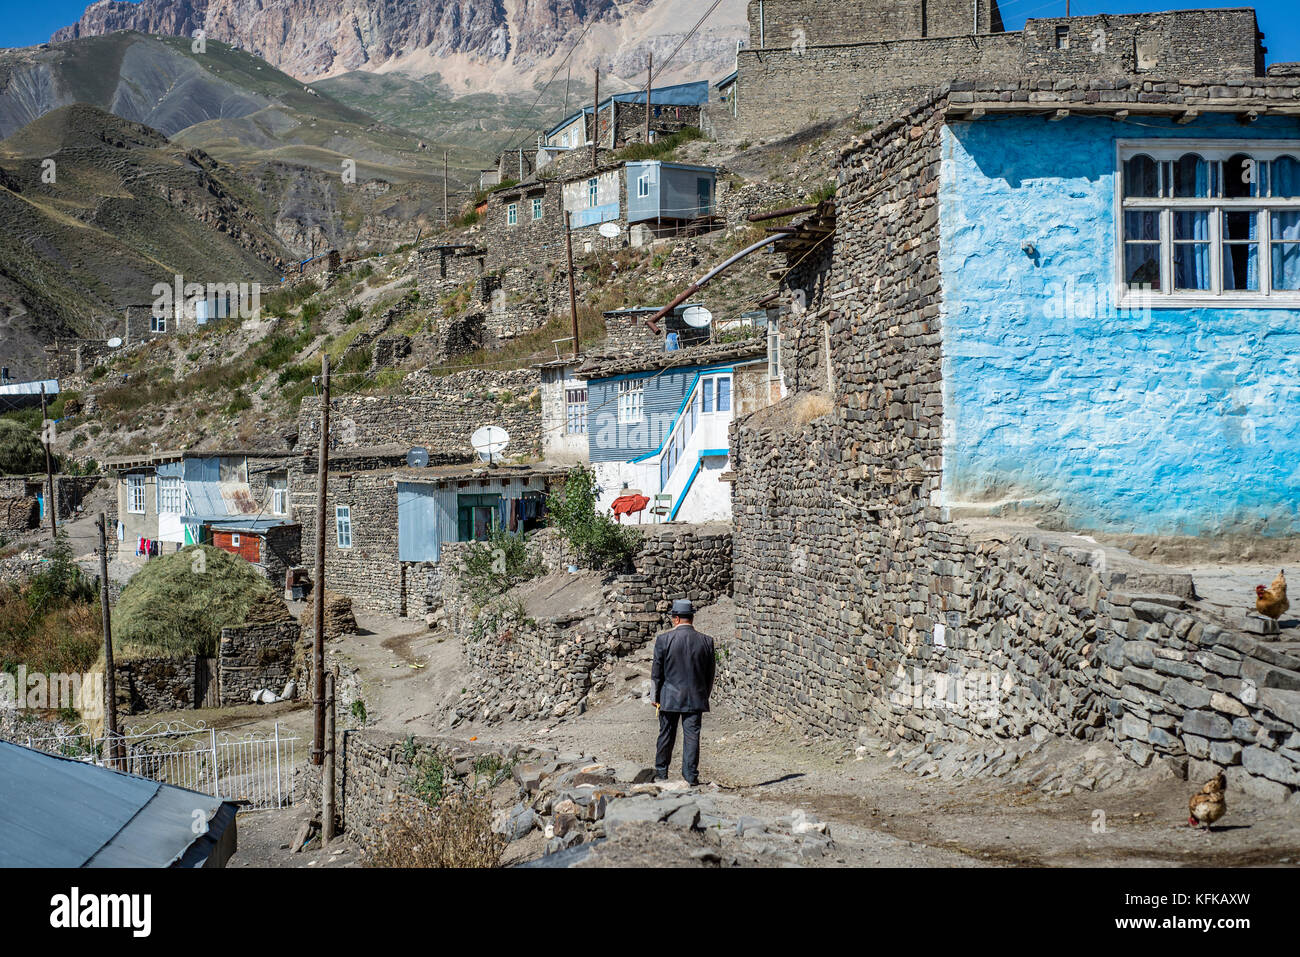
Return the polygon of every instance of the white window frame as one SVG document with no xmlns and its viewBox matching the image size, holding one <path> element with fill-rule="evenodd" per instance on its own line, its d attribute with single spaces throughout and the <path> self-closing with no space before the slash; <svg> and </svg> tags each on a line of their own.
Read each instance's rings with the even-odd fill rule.
<svg viewBox="0 0 1300 957">
<path fill-rule="evenodd" d="M 165 313 L 161 315 L 151 312 L 150 315 L 150 329 L 151 333 L 167 333 L 167 317 Z"/>
<path fill-rule="evenodd" d="M 279 516 L 286 515 L 288 511 L 287 506 L 288 489 L 287 484 L 287 479 L 274 479 L 269 479 L 270 503 L 271 514 Z M 283 486 L 274 483 L 284 482 Z"/>
<path fill-rule="evenodd" d="M 535 196 L 532 200 L 532 218 L 534 222 L 543 219 L 544 211 L 544 206 L 543 199 Z"/>
<path fill-rule="evenodd" d="M 132 514 L 145 514 L 146 508 L 145 475 L 141 474 L 131 474 L 126 476 L 127 490 L 127 513 Z"/>
<path fill-rule="evenodd" d="M 587 421 L 587 414 L 589 395 L 587 387 L 569 388 L 565 390 L 566 435 L 586 435 L 588 430 Z"/>
<path fill-rule="evenodd" d="M 639 175 L 637 182 L 637 194 L 638 198 L 648 198 L 650 194 L 650 178 L 648 173 Z"/>
<path fill-rule="evenodd" d="M 340 549 L 350 549 L 352 545 L 352 523 L 349 505 L 336 505 L 335 512 L 336 538 L 336 546 Z"/>
<path fill-rule="evenodd" d="M 639 424 L 644 421 L 644 381 L 639 379 L 634 380 L 627 379 L 618 381 L 617 416 L 617 422 L 621 425 L 628 425 Z"/>
<path fill-rule="evenodd" d="M 1166 165 L 1191 152 L 1215 163 L 1242 154 L 1264 163 L 1289 155 L 1300 162 L 1300 140 L 1216 140 L 1168 138 L 1155 140 L 1120 140 L 1116 145 L 1114 202 L 1115 206 L 1114 269 L 1115 301 L 1120 309 L 1169 308 L 1300 308 L 1300 290 L 1272 290 L 1272 214 L 1277 210 L 1300 213 L 1300 197 L 1180 197 L 1124 198 L 1124 164 L 1134 156 L 1147 154 L 1158 164 L 1161 194 L 1165 193 Z M 1259 291 L 1222 290 L 1222 214 L 1234 211 L 1256 211 L 1260 217 L 1258 233 Z M 1181 210 L 1210 212 L 1211 290 L 1174 290 L 1174 212 Z M 1125 274 L 1125 211 L 1159 211 L 1161 288 L 1147 291 L 1128 287 Z M 1222 192 L 1223 175 L 1215 177 Z M 1269 175 L 1268 192 L 1272 192 L 1272 179 Z"/>
<path fill-rule="evenodd" d="M 512 203 L 507 206 L 507 226 L 513 226 L 518 224 L 518 203 Z"/>
<path fill-rule="evenodd" d="M 240 548 L 241 542 L 241 538 L 240 533 L 231 533 L 231 539 L 232 547 Z"/>
<path fill-rule="evenodd" d="M 157 506 L 159 514 L 182 514 L 184 506 L 184 492 L 181 478 L 177 476 L 159 476 L 157 484 Z"/>
<path fill-rule="evenodd" d="M 596 208 L 599 204 L 599 179 L 595 177 L 588 179 L 587 186 L 587 192 L 588 208 Z"/>
</svg>

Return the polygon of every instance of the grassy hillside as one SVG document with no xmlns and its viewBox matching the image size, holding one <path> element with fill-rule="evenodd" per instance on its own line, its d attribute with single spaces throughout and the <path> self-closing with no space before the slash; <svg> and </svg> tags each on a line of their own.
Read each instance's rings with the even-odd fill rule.
<svg viewBox="0 0 1300 957">
<path fill-rule="evenodd" d="M 61 335 L 102 333 L 106 322 L 115 321 L 124 306 L 152 302 L 152 286 L 179 273 L 196 281 L 237 282 L 273 280 L 289 255 L 261 206 L 252 183 L 198 151 L 180 149 L 153 130 L 85 105 L 54 110 L 0 144 L 0 308 L 6 315 L 27 314 L 9 346 L 19 358 L 34 356 L 37 344 Z M 45 169 L 53 169 L 54 182 L 45 182 Z M 25 362 L 8 363 L 21 369 Z"/>
</svg>

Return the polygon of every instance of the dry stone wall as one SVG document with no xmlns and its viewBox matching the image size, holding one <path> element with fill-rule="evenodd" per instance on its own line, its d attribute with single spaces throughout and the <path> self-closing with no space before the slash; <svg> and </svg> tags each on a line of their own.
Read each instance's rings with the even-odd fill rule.
<svg viewBox="0 0 1300 957">
<path fill-rule="evenodd" d="M 467 660 L 478 675 L 469 695 L 457 708 L 457 722 L 476 716 L 487 721 L 556 717 L 584 711 L 589 695 L 605 687 L 617 661 L 671 627 L 671 601 L 688 597 L 701 608 L 731 594 L 731 530 L 724 524 L 695 525 L 673 524 L 648 528 L 629 571 L 612 576 L 605 584 L 599 608 L 533 619 L 521 614 L 509 595 L 481 610 L 473 607 L 461 592 L 456 558 L 443 553 L 445 619 L 463 643 Z M 569 560 L 562 543 L 553 532 L 544 531 L 529 542 L 551 570 L 562 569 Z"/>
<path fill-rule="evenodd" d="M 226 628 L 221 631 L 218 665 L 219 701 L 224 706 L 249 703 L 254 692 L 268 690 L 278 695 L 283 691 L 292 674 L 296 646 L 301 636 L 297 622 L 287 621 L 282 623 L 251 625 L 237 628 Z"/>
<path fill-rule="evenodd" d="M 1143 582 L 1105 568 L 1097 557 L 1029 532 L 988 536 L 951 520 L 932 500 L 939 487 L 943 424 L 936 201 L 942 98 L 936 97 L 844 153 L 832 257 L 789 274 L 785 296 L 804 290 L 808 308 L 785 319 L 782 361 L 793 397 L 733 424 L 736 637 L 729 674 L 741 712 L 844 739 L 865 731 L 939 752 L 952 744 L 995 748 L 1029 736 L 1111 741 L 1139 766 L 1161 759 L 1180 772 L 1203 778 L 1224 767 L 1233 783 L 1262 796 L 1284 800 L 1300 786 L 1300 656 L 1287 646 L 1262 642 L 1203 608 L 1173 582 Z M 830 410 L 800 411 L 813 391 L 831 397 Z"/>
</svg>

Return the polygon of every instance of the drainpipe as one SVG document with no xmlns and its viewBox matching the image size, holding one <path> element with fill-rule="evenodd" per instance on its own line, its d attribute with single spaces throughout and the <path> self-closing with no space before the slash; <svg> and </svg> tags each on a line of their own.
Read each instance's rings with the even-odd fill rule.
<svg viewBox="0 0 1300 957">
<path fill-rule="evenodd" d="M 978 35 L 979 31 L 979 0 L 973 0 L 973 35 Z"/>
<path fill-rule="evenodd" d="M 760 38 L 760 49 L 766 48 L 765 39 L 765 11 L 764 0 L 759 0 L 759 16 Z"/>
<path fill-rule="evenodd" d="M 706 284 L 740 260 L 782 238 L 784 234 L 776 234 L 767 237 L 739 252 L 711 270 L 677 296 L 672 302 L 645 322 L 654 334 L 659 335 L 658 322 L 695 294 Z"/>
</svg>

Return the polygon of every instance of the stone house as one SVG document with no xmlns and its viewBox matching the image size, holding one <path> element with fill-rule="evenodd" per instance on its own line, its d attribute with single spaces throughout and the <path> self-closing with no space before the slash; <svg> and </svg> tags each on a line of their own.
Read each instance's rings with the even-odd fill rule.
<svg viewBox="0 0 1300 957">
<path fill-rule="evenodd" d="M 541 526 L 545 513 L 544 503 L 552 480 L 564 476 L 567 468 L 543 463 L 517 466 L 482 463 L 420 468 L 398 467 L 330 472 L 326 488 L 326 588 L 350 596 L 356 605 L 395 615 L 424 616 L 442 590 L 440 562 L 445 545 L 484 540 L 494 526 L 525 533 Z M 315 514 L 303 509 L 303 552 L 315 554 Z M 314 475 L 304 496 L 315 500 Z"/>
<path fill-rule="evenodd" d="M 285 583 L 287 570 L 302 565 L 301 530 L 297 524 L 280 519 L 234 518 L 210 523 L 205 532 L 213 546 L 241 557 L 253 565 L 277 586 Z"/>
<path fill-rule="evenodd" d="M 593 123 L 593 107 L 588 106 L 566 117 L 542 135 L 542 146 L 565 150 L 590 148 L 594 134 L 603 147 L 614 149 L 645 140 L 646 98 L 644 90 L 638 92 L 619 93 L 604 99 L 595 110 L 599 120 Z M 650 100 L 650 125 L 651 137 L 670 135 L 688 126 L 698 127 L 701 109 L 709 97 L 709 83 L 704 80 L 652 89 Z"/>
<path fill-rule="evenodd" d="M 250 520 L 264 523 L 267 528 L 278 526 L 293 528 L 289 477 L 294 470 L 294 456 L 284 453 L 247 451 L 215 452 L 165 452 L 110 458 L 104 468 L 116 485 L 117 511 L 116 537 L 118 557 L 129 564 L 143 565 L 149 558 L 177 551 L 190 544 L 213 544 L 212 527 L 223 522 Z"/>
<path fill-rule="evenodd" d="M 615 500 L 632 495 L 645 496 L 661 521 L 704 522 L 731 518 L 731 493 L 725 477 L 730 470 L 728 428 L 735 417 L 756 411 L 771 402 L 766 340 L 760 337 L 736 342 L 612 358 L 591 358 L 576 374 L 587 381 L 589 402 L 587 418 L 589 457 L 601 491 L 597 507 L 612 510 Z"/>
<path fill-rule="evenodd" d="M 583 360 L 579 357 L 558 359 L 536 365 L 541 377 L 542 446 L 544 460 L 561 464 L 574 464 L 587 463 L 589 454 L 587 427 L 588 383 L 576 375 L 577 369 Z"/>
<path fill-rule="evenodd" d="M 1191 581 L 1115 568 L 1096 544 L 1075 535 L 989 522 L 1028 507 L 1047 526 L 1149 535 L 1295 534 L 1297 331 L 1293 164 L 1300 155 L 1300 79 L 1271 76 L 1244 84 L 1169 80 L 960 82 L 923 100 L 844 151 L 835 206 L 821 208 L 781 241 L 792 269 L 785 280 L 780 363 L 791 396 L 733 426 L 736 637 L 732 664 L 743 709 L 840 738 L 868 731 L 928 747 L 958 743 L 997 757 L 1031 734 L 1111 741 L 1139 765 L 1158 760 L 1199 781 L 1226 767 L 1230 785 L 1284 800 L 1300 780 L 1300 762 L 1286 744 L 1300 728 L 1300 659 L 1287 644 L 1266 644 L 1247 633 L 1248 597 L 1236 619 L 1198 601 Z M 962 700 L 971 680 L 984 683 L 988 695 Z"/>
<path fill-rule="evenodd" d="M 997 0 L 750 0 L 748 45 L 737 52 L 737 72 L 728 101 L 708 105 L 701 125 L 715 137 L 732 141 L 778 138 L 816 122 L 860 114 L 867 121 L 888 122 L 916 98 L 944 86 L 953 77 L 1162 78 L 1176 73 L 1186 78 L 1246 79 L 1264 74 L 1263 49 L 1254 11 L 1248 8 L 1032 19 L 1020 31 L 1005 31 Z"/>
</svg>

